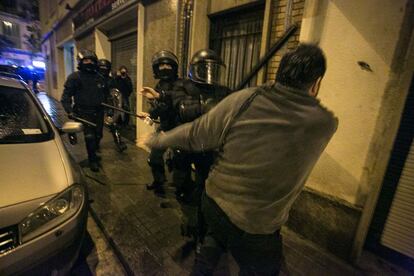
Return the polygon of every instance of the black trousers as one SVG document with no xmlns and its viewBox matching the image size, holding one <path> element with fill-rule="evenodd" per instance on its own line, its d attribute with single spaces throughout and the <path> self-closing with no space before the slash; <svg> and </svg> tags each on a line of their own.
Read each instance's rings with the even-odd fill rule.
<svg viewBox="0 0 414 276">
<path fill-rule="evenodd" d="M 154 181 L 154 183 L 161 185 L 166 181 L 164 161 L 164 154 L 166 150 L 164 149 L 152 149 L 148 158 L 148 164 L 150 165 Z"/>
<path fill-rule="evenodd" d="M 193 270 L 191 275 L 212 275 L 223 253 L 228 250 L 232 255 L 240 268 L 239 275 L 278 275 L 282 261 L 282 239 L 280 235 L 280 231 L 270 234 L 261 235 L 257 234 L 250 234 L 240 229 L 232 223 L 228 217 L 216 203 L 204 193 L 202 197 L 202 211 L 207 228 L 207 234 L 197 254 Z"/>
<path fill-rule="evenodd" d="M 123 97 L 122 108 L 127 111 L 130 111 L 130 108 L 129 97 Z M 122 125 L 127 126 L 129 123 L 130 119 L 130 115 L 128 114 L 124 114 L 123 119 Z"/>
<path fill-rule="evenodd" d="M 98 126 L 94 127 L 86 124 L 84 124 L 84 136 L 88 157 L 89 161 L 97 161 L 96 152 L 99 146 L 100 140 L 102 139 L 103 135 L 104 112 L 103 109 L 91 110 L 79 109 L 75 114 L 81 118 L 96 124 Z"/>
<path fill-rule="evenodd" d="M 173 165 L 174 170 L 173 173 L 173 181 L 177 188 L 179 190 L 183 193 L 194 198 L 197 206 L 200 201 L 201 194 L 204 189 L 206 179 L 207 179 L 210 168 L 213 162 L 213 155 L 211 152 L 203 153 L 193 153 L 182 151 L 174 150 Z M 191 177 L 191 164 L 194 164 L 195 170 L 195 177 L 194 182 Z"/>
</svg>

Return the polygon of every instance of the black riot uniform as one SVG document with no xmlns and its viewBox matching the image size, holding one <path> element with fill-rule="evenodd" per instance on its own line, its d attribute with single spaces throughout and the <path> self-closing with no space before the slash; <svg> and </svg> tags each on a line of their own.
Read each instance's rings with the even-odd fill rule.
<svg viewBox="0 0 414 276">
<path fill-rule="evenodd" d="M 155 89 L 161 96 L 159 99 L 150 101 L 151 108 L 149 111 L 150 119 L 160 119 L 160 125 L 157 131 L 168 131 L 175 127 L 177 122 L 177 117 L 175 109 L 173 108 L 171 94 L 172 96 L 174 86 L 178 83 L 182 81 L 178 79 L 178 61 L 176 56 L 172 53 L 163 49 L 155 54 L 152 59 L 152 66 L 155 79 L 160 79 L 155 88 Z M 163 185 L 166 180 L 164 165 L 164 156 L 165 150 L 156 149 L 152 149 L 148 159 L 148 164 L 150 165 L 153 177 L 153 183 L 148 185 L 147 184 L 147 189 L 152 190 L 157 194 L 164 194 L 164 190 Z"/>
<path fill-rule="evenodd" d="M 105 80 L 107 86 L 109 90 L 108 98 L 106 99 L 108 104 L 119 108 L 123 108 L 122 104 L 123 100 L 121 92 L 115 88 L 114 80 L 111 75 L 111 71 L 112 65 L 110 61 L 106 59 L 98 59 L 98 70 Z M 127 149 L 127 145 L 123 142 L 120 133 L 120 125 L 122 122 L 122 113 L 116 110 L 107 108 L 105 114 L 105 124 L 109 129 L 113 137 L 116 148 L 118 152 L 122 152 Z"/>
<path fill-rule="evenodd" d="M 99 171 L 99 157 L 96 155 L 102 135 L 104 113 L 104 109 L 100 104 L 105 101 L 108 94 L 108 89 L 105 81 L 101 74 L 97 73 L 97 56 L 93 51 L 83 50 L 78 53 L 78 68 L 79 70 L 69 75 L 64 85 L 64 89 L 61 101 L 66 112 L 70 115 L 74 115 L 81 118 L 96 124 L 96 128 L 86 124 L 84 126 L 84 134 L 88 157 L 91 170 L 95 171 Z"/>
<path fill-rule="evenodd" d="M 230 93 L 230 89 L 221 85 L 223 83 L 222 76 L 224 76 L 224 72 L 222 72 L 225 68 L 219 56 L 213 50 L 199 50 L 191 59 L 188 75 L 189 79 L 179 83 L 174 88 L 173 105 L 177 111 L 180 123 L 191 122 L 213 108 L 216 104 Z M 189 152 L 176 151 L 174 154 L 175 164 L 185 167 L 192 163 L 195 168 L 195 184 L 192 180 L 182 183 L 180 198 L 183 203 L 197 207 L 194 212 L 187 212 L 183 229 L 184 235 L 193 236 L 196 240 L 202 238 L 203 231 L 200 213 L 198 209 L 201 197 L 210 168 L 214 160 L 214 152 L 189 153 Z"/>
</svg>

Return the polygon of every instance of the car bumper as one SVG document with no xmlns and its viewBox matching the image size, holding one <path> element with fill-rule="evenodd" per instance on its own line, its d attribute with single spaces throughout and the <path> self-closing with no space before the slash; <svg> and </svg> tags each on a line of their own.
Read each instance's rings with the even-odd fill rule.
<svg viewBox="0 0 414 276">
<path fill-rule="evenodd" d="M 12 275 L 21 274 L 42 275 L 59 273 L 56 275 L 64 275 L 68 273 L 75 262 L 77 258 L 86 230 L 88 211 L 87 197 L 86 197 L 79 211 L 72 217 L 57 227 L 28 242 L 18 246 L 0 257 L 0 275 Z"/>
</svg>

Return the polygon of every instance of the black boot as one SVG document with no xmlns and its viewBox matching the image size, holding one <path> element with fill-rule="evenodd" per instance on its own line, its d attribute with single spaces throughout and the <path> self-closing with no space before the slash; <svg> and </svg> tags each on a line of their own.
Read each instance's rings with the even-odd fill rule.
<svg viewBox="0 0 414 276">
<path fill-rule="evenodd" d="M 121 142 L 120 143 L 116 143 L 117 148 L 118 152 L 122 153 L 123 151 L 127 149 L 127 145 L 125 143 Z"/>
<path fill-rule="evenodd" d="M 154 194 L 161 197 L 165 196 L 165 191 L 163 185 L 160 186 L 155 189 L 154 190 Z"/>
<path fill-rule="evenodd" d="M 69 141 L 71 145 L 76 145 L 78 142 L 76 133 L 69 133 L 68 135 Z"/>
<path fill-rule="evenodd" d="M 166 195 L 165 194 L 165 191 L 163 185 L 165 184 L 161 182 L 156 182 L 154 181 L 153 183 L 146 185 L 147 190 L 153 190 L 155 195 L 162 196 Z"/>
<path fill-rule="evenodd" d="M 89 161 L 89 164 L 91 171 L 96 172 L 100 171 L 99 170 L 99 164 L 98 162 L 94 160 L 95 161 Z"/>
<path fill-rule="evenodd" d="M 163 186 L 163 183 L 158 182 L 154 181 L 153 183 L 149 184 L 146 185 L 147 190 L 153 190 L 160 189 L 158 188 Z"/>
</svg>

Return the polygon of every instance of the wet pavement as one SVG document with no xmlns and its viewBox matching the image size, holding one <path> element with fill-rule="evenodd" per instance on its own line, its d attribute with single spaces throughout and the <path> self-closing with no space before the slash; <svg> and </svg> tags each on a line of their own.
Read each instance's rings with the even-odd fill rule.
<svg viewBox="0 0 414 276">
<path fill-rule="evenodd" d="M 126 273 L 124 269 L 104 235 L 97 225 L 94 219 L 89 215 L 88 222 L 87 233 L 82 247 L 80 253 L 79 257 L 70 274 L 74 276 L 77 275 L 85 276 L 94 275 L 125 275 Z"/>
<path fill-rule="evenodd" d="M 128 149 L 123 153 L 117 152 L 109 132 L 105 131 L 101 146 L 102 167 L 98 173 L 94 173 L 87 167 L 86 152 L 82 134 L 78 135 L 78 144 L 74 146 L 69 144 L 64 134 L 65 144 L 75 160 L 81 164 L 86 177 L 91 201 L 91 214 L 96 224 L 96 229 L 100 239 L 89 228 L 94 224 L 89 222 L 88 230 L 97 252 L 103 252 L 107 255 L 97 254 L 84 254 L 88 268 L 92 275 L 151 275 L 188 275 L 194 260 L 194 249 L 187 239 L 181 236 L 180 225 L 183 212 L 174 197 L 174 187 L 167 185 L 167 192 L 165 197 L 161 198 L 146 190 L 145 185 L 152 181 L 147 162 L 148 152 L 136 147 L 134 143 L 127 141 Z M 355 267 L 323 250 L 316 245 L 300 237 L 286 228 L 283 229 L 285 264 L 282 270 L 282 275 L 410 275 L 409 273 L 384 261 L 369 253 L 365 252 L 360 265 Z M 39 98 L 57 126 L 61 126 L 66 118 L 59 103 L 44 94 L 39 94 Z M 237 275 L 238 270 L 231 256 L 224 255 L 215 275 Z M 75 271 L 74 275 L 84 275 Z"/>
</svg>

